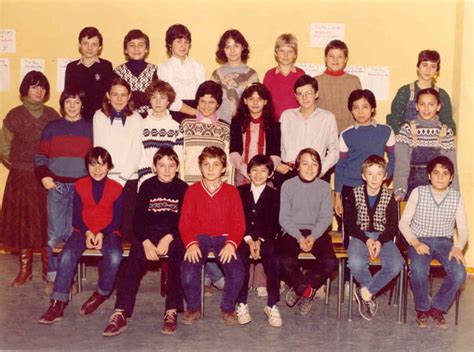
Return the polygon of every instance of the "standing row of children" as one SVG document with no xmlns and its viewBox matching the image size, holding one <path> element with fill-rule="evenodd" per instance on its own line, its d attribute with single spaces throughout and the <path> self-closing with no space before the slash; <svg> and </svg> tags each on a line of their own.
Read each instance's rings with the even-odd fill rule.
<svg viewBox="0 0 474 352">
<path fill-rule="evenodd" d="M 98 155 L 89 155 L 87 164 L 92 179 L 102 181 L 112 165 L 112 156 L 116 164 L 109 176 L 125 187 L 119 196 L 116 187 L 90 181 L 79 185 L 75 194 L 73 181 L 85 175 L 85 168 L 80 159 L 91 146 L 91 128 L 81 116 L 87 117 L 80 106 L 88 107 L 93 100 L 91 91 L 83 97 L 76 82 L 67 88 L 60 99 L 65 119 L 54 122 L 44 130 L 36 160 L 36 175 L 48 191 L 48 244 L 51 249 L 60 240 L 71 236 L 71 217 L 75 229 L 86 236 L 85 244 L 70 244 L 59 258 L 71 266 L 85 247 L 112 248 L 104 254 L 108 269 L 103 272 L 116 273 L 120 248 L 104 241 L 120 227 L 123 233 L 130 233 L 138 184 L 152 176 L 151 160 L 162 147 L 173 146 L 181 154 L 182 165 L 180 172 L 183 181 L 199 183 L 202 174 L 207 181 L 203 168 L 215 168 L 200 159 L 199 165 L 195 163 L 205 145 L 216 145 L 229 154 L 238 184 L 252 180 L 250 162 L 255 155 L 269 154 L 275 167 L 267 167 L 269 175 L 276 171 L 274 182 L 282 190 L 282 205 L 285 194 L 292 196 L 302 190 L 301 195 L 306 197 L 312 189 L 306 192 L 299 186 L 290 186 L 297 181 L 287 182 L 282 186 L 283 181 L 297 174 L 300 176 L 292 180 L 303 180 L 303 184 L 320 184 L 321 189 L 330 192 L 328 184 L 316 182 L 317 177 L 328 173 L 340 157 L 336 167 L 336 212 L 340 214 L 356 209 L 353 204 L 365 197 L 355 191 L 363 182 L 359 172 L 368 155 L 377 154 L 383 157 L 385 149 L 389 155 L 389 177 L 393 168 L 393 145 L 395 144 L 395 186 L 397 199 L 407 197 L 416 186 L 428 183 L 427 163 L 434 155 L 446 155 L 454 160 L 454 132 L 440 123 L 436 113 L 444 107 L 437 87 L 416 90 L 429 82 L 439 69 L 439 55 L 431 50 L 420 53 L 418 62 L 419 80 L 409 85 L 410 98 L 405 105 L 408 112 L 411 105 L 419 112 L 414 121 L 407 112 L 390 121 L 403 126 L 395 144 L 393 133 L 388 126 L 375 123 L 375 96 L 368 90 L 361 90 L 358 78 L 343 72 L 349 55 L 344 42 L 332 41 L 325 50 L 327 71 L 314 79 L 301 73 L 292 86 L 280 81 L 299 72 L 294 65 L 297 53 L 296 39 L 292 35 L 280 35 L 275 46 L 275 55 L 280 66 L 268 71 L 267 87 L 255 83 L 245 90 L 241 99 L 237 87 L 241 86 L 239 76 L 216 71 L 213 76 L 226 78 L 220 81 L 224 88 L 211 81 L 197 85 L 194 108 L 183 99 L 193 95 L 182 96 L 179 111 L 184 114 L 195 114 L 196 118 L 183 118 L 180 126 L 166 110 L 191 82 L 169 84 L 175 77 L 178 82 L 198 76 L 191 73 L 194 62 L 187 57 L 191 36 L 186 27 L 177 24 L 167 31 L 167 48 L 171 57 L 162 74 L 143 61 L 149 49 L 149 40 L 141 31 L 131 31 L 123 42 L 129 61 L 115 70 L 123 78 L 111 77 L 101 109 L 94 114 L 94 145 L 104 147 L 111 152 L 101 151 Z M 299 300 L 301 313 L 309 312 L 313 296 L 324 280 L 332 272 L 335 258 L 327 234 L 323 236 L 332 216 L 330 195 L 322 203 L 307 208 L 307 201 L 285 213 L 282 206 L 279 223 L 290 237 L 281 236 L 285 240 L 296 238 L 296 245 L 284 244 L 286 256 L 281 270 L 293 289 L 287 294 L 287 305 L 294 305 Z M 394 202 L 384 193 L 380 195 L 381 183 L 363 214 L 356 222 L 363 234 L 359 236 L 354 231 L 348 234 L 363 241 L 373 258 L 391 240 L 384 227 L 394 229 L 381 220 L 384 209 Z M 82 59 L 69 65 L 66 77 L 74 77 L 75 72 L 107 61 L 98 58 L 103 39 L 96 29 L 86 28 L 79 36 Z M 248 44 L 238 30 L 226 31 L 216 56 L 227 61 L 229 67 L 242 65 L 248 56 Z M 224 265 L 232 263 L 238 243 L 189 242 L 184 261 L 199 263 L 208 249 L 219 252 Z M 348 261 L 363 288 L 356 292 L 362 315 L 370 319 L 376 306 L 372 297 L 384 281 L 372 285 L 357 272 L 356 263 Z M 49 92 L 46 78 L 33 74 L 25 80 L 27 102 L 34 101 L 36 93 L 41 106 Z M 225 322 L 233 323 L 237 320 L 229 303 L 234 291 L 241 288 L 239 276 L 225 275 L 230 280 L 224 293 L 222 308 Z M 301 277 L 296 274 L 298 247 L 304 251 L 321 250 L 313 271 Z M 188 309 L 185 321 L 197 320 L 195 275 L 183 276 Z M 97 290 L 81 309 L 82 314 L 89 314 L 103 302 L 111 290 L 110 282 L 99 282 Z M 145 236 L 141 246 L 147 259 L 153 259 L 153 246 L 156 247 L 155 256 L 166 253 L 172 235 L 146 242 Z M 64 136 L 70 126 L 61 127 L 58 121 L 85 123 L 72 134 L 80 134 L 70 145 L 64 146 Z M 218 107 L 240 103 L 237 112 L 226 115 L 232 122 L 231 127 L 220 121 Z M 53 291 L 52 309 L 59 309 L 57 302 L 67 302 L 63 286 L 57 278 Z M 247 238 L 252 257 L 259 257 L 261 244 L 267 241 L 259 237 Z M 202 187 L 210 195 L 221 188 L 221 174 L 211 170 L 210 174 L 220 176 Z M 280 104 L 286 99 L 288 106 L 276 106 L 284 111 L 280 116 L 281 131 L 272 115 L 272 98 Z M 269 277 L 269 306 L 265 309 L 269 318 L 280 315 L 274 312 L 275 294 Z M 233 181 L 232 168 L 217 154 L 206 159 L 220 159 L 221 168 L 227 170 L 227 180 Z M 238 317 L 248 316 L 248 309 L 242 308 L 246 301 L 245 293 L 238 300 Z M 93 78 L 100 83 L 88 81 L 87 88 L 105 83 L 105 73 L 95 73 Z M 31 270 L 22 271 L 16 281 L 18 285 L 31 278 Z M 15 141 L 7 121 L 3 130 L 4 140 Z M 51 254 L 48 276 L 53 279 L 57 269 Z M 95 179 L 89 165 L 106 168 Z M 339 96 L 348 99 L 348 109 L 333 101 Z M 318 225 L 308 226 L 307 218 L 317 214 Z M 344 114 L 354 118 L 357 124 L 344 122 Z M 156 76 L 163 80 L 169 67 L 169 83 L 156 80 Z M 101 199 L 109 200 L 108 209 L 100 207 Z M 71 215 L 72 204 L 74 209 L 91 208 Z M 403 86 L 393 104 L 402 100 Z M 458 262 L 463 261 L 462 252 L 454 256 Z M 78 74 L 78 81 L 86 77 L 85 71 Z M 329 93 L 334 85 L 342 84 L 335 92 Z M 54 224 L 53 219 L 65 219 L 64 223 Z M 184 71 L 184 64 L 189 61 L 190 71 Z M 145 121 L 136 112 L 147 113 Z M 99 213 L 98 206 L 103 214 L 98 220 L 94 215 Z M 134 113 L 132 101 L 139 102 Z M 158 203 L 149 206 L 154 209 L 163 205 Z M 381 200 L 383 206 L 377 213 L 376 209 Z M 152 109 L 139 109 L 149 103 Z M 69 215 L 58 212 L 69 208 Z M 392 273 L 375 276 L 388 278 Z M 321 108 L 321 106 L 334 110 L 332 113 Z M 180 228 L 184 241 L 186 231 Z M 463 208 L 459 197 L 458 210 Z M 137 210 L 147 204 L 137 204 Z M 191 287 L 186 295 L 187 282 Z M 367 139 L 375 142 L 367 146 Z M 270 264 L 265 264 L 267 275 Z M 235 88 L 226 90 L 226 84 Z M 176 212 L 172 205 L 165 205 Z M 140 229 L 141 221 L 134 228 Z M 195 229 L 188 230 L 193 236 Z"/>
</svg>

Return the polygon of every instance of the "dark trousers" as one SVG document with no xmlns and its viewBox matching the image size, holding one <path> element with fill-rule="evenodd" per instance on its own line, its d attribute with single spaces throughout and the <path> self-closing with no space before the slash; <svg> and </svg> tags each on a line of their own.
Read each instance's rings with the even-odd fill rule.
<svg viewBox="0 0 474 352">
<path fill-rule="evenodd" d="M 275 305 L 279 300 L 280 293 L 279 292 L 280 283 L 279 266 L 278 258 L 276 254 L 275 245 L 273 240 L 268 240 L 262 242 L 260 250 L 261 261 L 267 278 L 267 290 L 268 292 L 267 305 L 271 307 Z M 237 303 L 247 303 L 248 294 L 249 270 L 251 261 L 250 254 L 250 250 L 248 244 L 242 241 L 238 249 L 239 254 L 243 264 L 245 272 L 244 281 L 237 300 Z"/>
<path fill-rule="evenodd" d="M 122 191 L 123 195 L 123 208 L 121 226 L 120 231 L 123 239 L 127 241 L 132 241 L 133 237 L 133 220 L 135 211 L 137 195 L 138 180 L 128 180 L 125 185 Z"/>
<path fill-rule="evenodd" d="M 123 309 L 128 317 L 132 315 L 140 282 L 146 270 L 148 263 L 141 240 L 134 239 L 131 248 L 129 256 L 125 264 L 124 270 L 120 279 L 118 287 L 115 309 Z M 176 237 L 170 244 L 168 252 L 168 281 L 166 294 L 165 307 L 166 310 L 172 309 L 183 310 L 183 294 L 180 269 L 184 254 L 184 247 L 180 238 Z M 152 237 L 151 242 L 156 246 L 165 234 Z M 158 287 L 156 291 L 159 295 Z"/>
<path fill-rule="evenodd" d="M 309 283 L 313 289 L 318 289 L 323 285 L 333 272 L 337 270 L 338 266 L 338 262 L 333 250 L 330 237 L 327 233 L 318 238 L 315 242 L 310 252 L 316 257 L 305 276 L 301 271 L 298 264 L 298 256 L 301 251 L 299 244 L 295 238 L 290 235 L 285 234 L 277 239 L 281 271 L 285 281 L 294 289 L 297 295 L 302 296 Z"/>
</svg>

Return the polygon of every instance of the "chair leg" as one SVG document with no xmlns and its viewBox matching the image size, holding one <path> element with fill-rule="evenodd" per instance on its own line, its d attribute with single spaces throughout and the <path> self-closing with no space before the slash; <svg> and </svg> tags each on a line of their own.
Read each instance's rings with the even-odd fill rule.
<svg viewBox="0 0 474 352">
<path fill-rule="evenodd" d="M 331 279 L 329 276 L 326 282 L 326 286 L 325 301 L 325 305 L 328 305 L 329 303 L 329 298 L 331 286 Z"/>
<path fill-rule="evenodd" d="M 353 277 L 352 273 L 350 273 L 349 280 L 349 288 L 348 307 L 348 321 L 352 321 L 352 317 L 353 299 Z"/>
<path fill-rule="evenodd" d="M 341 311 L 342 299 L 344 295 L 344 273 L 345 261 L 344 257 L 339 259 L 338 285 L 337 306 L 337 320 L 341 320 Z"/>
<path fill-rule="evenodd" d="M 404 269 L 404 281 L 405 283 L 403 293 L 403 321 L 406 325 L 407 319 L 407 311 L 408 291 L 410 284 L 408 276 L 408 266 L 409 265 L 405 264 Z"/>
<path fill-rule="evenodd" d="M 460 298 L 460 289 L 456 292 L 455 301 L 455 325 L 458 325 L 459 312 Z"/>
<path fill-rule="evenodd" d="M 403 301 L 403 295 L 404 283 L 405 285 L 404 281 L 404 271 L 403 268 L 400 272 L 396 287 L 397 287 L 398 295 L 397 319 L 397 323 L 402 323 L 402 315 L 404 306 Z"/>
<path fill-rule="evenodd" d="M 205 262 L 204 262 L 201 269 L 201 317 L 204 318 L 204 312 L 205 314 L 204 305 L 204 287 L 205 269 Z"/>
</svg>

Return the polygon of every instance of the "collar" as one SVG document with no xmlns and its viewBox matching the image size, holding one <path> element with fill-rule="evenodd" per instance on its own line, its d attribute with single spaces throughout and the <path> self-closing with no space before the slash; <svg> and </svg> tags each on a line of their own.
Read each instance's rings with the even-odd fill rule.
<svg viewBox="0 0 474 352">
<path fill-rule="evenodd" d="M 263 118 L 261 114 L 257 119 L 255 119 L 252 117 L 250 117 L 250 123 L 257 124 L 262 124 L 263 122 Z"/>
<path fill-rule="evenodd" d="M 125 114 L 124 114 L 123 110 L 119 112 L 115 111 L 112 107 L 112 112 L 110 117 L 111 123 L 112 124 L 115 119 L 121 119 L 123 126 L 125 126 L 126 118 Z"/>
<path fill-rule="evenodd" d="M 221 181 L 219 186 L 212 192 L 207 188 L 204 182 L 204 179 L 202 179 L 201 182 L 200 181 L 202 187 L 209 196 L 212 197 L 216 195 L 221 189 L 224 183 L 221 179 Z"/>
<path fill-rule="evenodd" d="M 86 67 L 90 67 L 96 63 L 100 63 L 100 60 L 98 56 L 96 59 L 91 63 L 93 64 L 87 65 L 85 64 L 83 60 L 83 57 L 82 57 L 78 60 L 77 65 L 81 65 L 81 64 L 85 66 Z"/>
<path fill-rule="evenodd" d="M 327 69 L 323 72 L 326 74 L 331 76 L 335 76 L 335 77 L 344 75 L 345 71 L 344 70 L 336 71 L 332 71 L 328 69 Z"/>
<path fill-rule="evenodd" d="M 275 69 L 275 74 L 283 74 L 283 73 L 280 67 L 278 65 Z M 295 65 L 292 65 L 290 71 L 288 72 L 295 73 L 297 72 L 296 69 Z"/>
<path fill-rule="evenodd" d="M 170 63 L 174 64 L 175 65 L 183 65 L 187 63 L 189 59 L 188 55 L 182 63 L 181 60 L 179 58 L 172 56 L 169 58 Z"/>
<path fill-rule="evenodd" d="M 266 184 L 261 185 L 259 186 L 255 186 L 252 182 L 251 185 L 250 189 L 252 193 L 255 204 L 258 201 L 266 186 Z"/>
<path fill-rule="evenodd" d="M 216 125 L 218 120 L 217 114 L 215 113 L 209 117 L 210 120 L 212 125 Z M 197 115 L 196 116 L 196 122 L 201 123 L 203 123 L 203 120 L 207 118 L 205 117 L 198 111 Z"/>
<path fill-rule="evenodd" d="M 373 118 L 369 126 L 377 127 L 377 124 L 374 118 Z M 362 126 L 360 125 L 356 122 L 354 122 L 354 129 L 356 129 L 356 130 L 360 127 L 368 127 L 366 126 Z"/>
<path fill-rule="evenodd" d="M 147 112 L 147 117 L 149 117 L 154 120 L 158 121 L 162 121 L 166 119 L 172 118 L 172 117 L 168 109 L 167 108 L 166 113 L 165 115 L 161 117 L 157 117 L 153 115 L 153 111 L 152 109 L 148 109 Z"/>
</svg>

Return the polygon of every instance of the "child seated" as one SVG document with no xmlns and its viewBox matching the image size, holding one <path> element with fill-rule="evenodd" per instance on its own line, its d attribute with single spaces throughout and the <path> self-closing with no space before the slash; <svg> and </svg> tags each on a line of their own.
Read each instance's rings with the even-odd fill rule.
<svg viewBox="0 0 474 352">
<path fill-rule="evenodd" d="M 161 330 L 162 334 L 175 334 L 177 326 L 177 310 L 182 309 L 183 301 L 180 273 L 180 267 L 183 259 L 184 249 L 178 231 L 179 214 L 187 184 L 176 177 L 179 166 L 179 160 L 175 151 L 169 147 L 162 147 L 156 152 L 152 161 L 153 169 L 157 176 L 146 180 L 142 185 L 138 194 L 134 223 L 135 236 L 133 240 L 129 256 L 125 264 L 119 283 L 114 311 L 110 318 L 109 323 L 103 332 L 103 336 L 114 336 L 119 334 L 127 328 L 127 319 L 132 315 L 140 282 L 146 270 L 147 262 L 152 261 L 158 261 L 160 256 L 168 255 L 169 259 L 168 282 L 166 292 L 164 322 Z"/>
<path fill-rule="evenodd" d="M 267 288 L 268 294 L 267 305 L 264 310 L 270 325 L 278 328 L 283 324 L 277 305 L 280 294 L 279 290 L 280 282 L 278 263 L 275 248 L 275 236 L 279 232 L 278 215 L 279 200 L 277 191 L 265 184 L 273 173 L 273 162 L 269 156 L 257 154 L 248 163 L 247 170 L 251 183 L 238 187 L 246 218 L 246 234 L 238 249 L 245 271 L 245 278 L 237 300 L 237 316 L 240 324 L 246 324 L 252 320 L 249 311 L 247 303 L 249 278 L 250 256 L 255 260 L 260 258 L 267 278 Z"/>
<path fill-rule="evenodd" d="M 73 231 L 60 254 L 57 273 L 51 298 L 51 304 L 47 312 L 39 318 L 39 323 L 50 324 L 62 319 L 65 307 L 68 303 L 69 293 L 77 264 L 86 248 L 100 250 L 103 258 L 99 268 L 99 278 L 95 292 L 82 306 L 80 310 L 81 315 L 90 315 L 105 301 L 112 291 L 115 280 L 122 258 L 122 247 L 120 234 L 118 230 L 120 225 L 122 212 L 122 188 L 120 184 L 107 177 L 108 171 L 113 168 L 112 157 L 104 148 L 96 147 L 89 151 L 85 159 L 89 175 L 75 182 L 75 189 L 73 211 Z"/>
<path fill-rule="evenodd" d="M 408 253 L 410 261 L 410 275 L 411 285 L 414 295 L 417 325 L 421 328 L 427 328 L 429 316 L 433 319 L 435 325 L 442 329 L 447 329 L 447 324 L 443 316 L 449 309 L 457 292 L 466 279 L 466 261 L 463 255 L 463 250 L 469 237 L 465 212 L 462 198 L 459 192 L 450 187 L 454 174 L 454 166 L 451 160 L 444 156 L 439 156 L 429 162 L 426 169 L 431 185 L 420 186 L 414 189 L 409 198 L 399 224 L 399 228 L 409 244 Z M 429 272 L 432 258 L 438 260 L 443 267 L 446 275 L 437 293 L 430 300 L 429 291 Z M 453 244 L 454 226 L 458 232 L 457 241 Z"/>
<path fill-rule="evenodd" d="M 313 149 L 307 148 L 300 151 L 297 155 L 295 165 L 298 175 L 284 182 L 281 189 L 281 196 L 279 221 L 284 233 L 278 240 L 281 271 L 284 279 L 290 287 L 286 297 L 286 303 L 290 308 L 300 302 L 299 311 L 303 316 L 310 312 L 316 291 L 324 284 L 333 271 L 337 270 L 338 262 L 333 250 L 330 237 L 327 230 L 332 221 L 332 193 L 328 183 L 318 178 L 321 173 L 321 160 L 318 153 Z M 316 257 L 305 276 L 301 271 L 298 264 L 298 256 L 301 251 L 311 253 Z"/>
<path fill-rule="evenodd" d="M 409 123 L 405 123 L 401 128 L 399 133 L 396 138 L 395 153 L 394 187 L 396 200 L 402 200 L 408 198 L 412 190 L 418 186 L 429 184 L 428 175 L 426 172 L 426 167 L 428 162 L 435 157 L 441 155 L 447 156 L 453 163 L 456 170 L 456 160 L 454 134 L 450 128 L 441 123 L 437 114 L 441 108 L 440 96 L 437 90 L 431 88 L 427 88 L 419 91 L 416 97 L 416 108 L 418 112 L 417 118 Z M 453 188 L 459 191 L 459 185 L 457 176 L 453 173 Z"/>
<path fill-rule="evenodd" d="M 358 303 L 360 315 L 366 320 L 371 320 L 376 313 L 378 306 L 375 298 L 376 294 L 388 284 L 403 269 L 404 261 L 393 240 L 397 232 L 397 225 L 398 217 L 397 204 L 393 196 L 383 185 L 387 177 L 387 164 L 382 156 L 370 154 L 361 167 L 361 176 L 365 183 L 352 189 L 348 197 L 344 212 L 344 228 L 347 235 L 351 236 L 348 249 L 348 265 L 354 277 L 360 285 L 355 291 L 355 297 Z M 369 261 L 377 258 L 381 260 L 382 267 L 373 277 L 369 269 Z"/>
<path fill-rule="evenodd" d="M 182 320 L 183 324 L 192 324 L 201 318 L 201 306 L 200 302 L 201 292 L 201 269 L 208 255 L 212 251 L 223 268 L 225 275 L 225 284 L 222 295 L 221 306 L 222 317 L 225 323 L 229 325 L 238 324 L 235 309 L 236 300 L 242 285 L 245 274 L 240 257 L 236 251 L 243 237 L 245 229 L 245 219 L 241 201 L 237 189 L 221 180 L 227 164 L 226 154 L 220 147 L 205 147 L 199 157 L 199 164 L 202 174 L 202 180 L 189 187 L 185 195 L 179 223 L 179 228 L 186 250 L 181 270 L 181 274 L 184 293 L 187 303 L 187 309 Z"/>
</svg>

